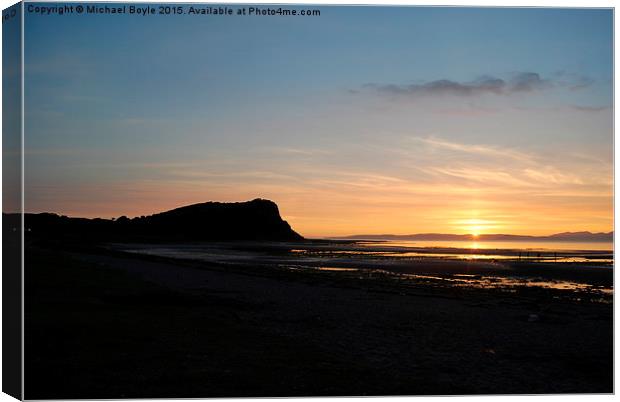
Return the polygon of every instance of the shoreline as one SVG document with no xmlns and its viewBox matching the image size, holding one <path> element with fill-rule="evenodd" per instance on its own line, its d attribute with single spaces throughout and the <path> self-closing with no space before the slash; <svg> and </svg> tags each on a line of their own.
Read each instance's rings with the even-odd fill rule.
<svg viewBox="0 0 620 402">
<path fill-rule="evenodd" d="M 31 313 L 42 318 L 26 322 L 34 346 L 25 365 L 34 370 L 31 390 L 42 380 L 55 396 L 148 397 L 141 392 L 146 387 L 161 396 L 178 392 L 178 384 L 184 384 L 185 397 L 250 396 L 302 396 L 557 393 L 569 392 L 612 393 L 613 306 L 607 303 L 559 297 L 561 290 L 523 289 L 516 292 L 439 285 L 434 287 L 420 278 L 406 285 L 378 276 L 370 278 L 344 277 L 337 272 L 299 271 L 263 266 L 241 266 L 129 254 L 106 249 L 69 251 L 33 250 L 31 255 L 43 255 L 29 265 L 29 274 L 42 284 L 30 282 Z M 116 373 L 139 370 L 142 379 L 124 377 L 111 389 L 104 389 L 98 384 L 99 372 L 114 364 L 116 356 L 123 356 L 123 367 L 113 366 Z M 90 371 L 67 371 L 57 375 L 46 370 L 45 360 L 59 365 L 58 358 L 69 359 L 61 365 L 69 367 L 91 367 Z M 62 290 L 81 276 L 89 285 L 79 285 L 85 296 Z M 100 343 L 117 345 L 103 358 Z M 127 278 L 110 286 L 111 278 L 121 274 Z M 80 354 L 62 352 L 64 348 L 79 348 Z M 59 262 L 53 271 L 47 270 L 50 260 Z M 184 364 L 185 356 L 193 356 L 191 365 Z"/>
<path fill-rule="evenodd" d="M 307 271 L 333 271 L 333 275 L 342 277 L 359 275 L 364 276 L 370 275 L 381 276 L 396 282 L 413 281 L 420 276 L 432 276 L 445 281 L 444 285 L 449 286 L 448 281 L 459 282 L 458 285 L 467 286 L 467 282 L 463 277 L 467 276 L 483 280 L 471 285 L 480 288 L 484 282 L 491 287 L 514 287 L 520 284 L 531 286 L 541 285 L 549 287 L 555 286 L 578 287 L 577 285 L 589 286 L 609 294 L 613 293 L 613 266 L 594 262 L 551 262 L 480 259 L 465 259 L 425 256 L 421 257 L 403 258 L 378 254 L 367 254 L 359 253 L 357 247 L 353 250 L 328 244 L 323 246 L 280 243 L 196 243 L 194 244 L 120 244 L 108 245 L 109 249 L 137 255 L 168 258 L 172 261 L 179 260 L 221 264 L 233 267 L 252 267 L 261 266 L 268 269 Z M 374 253 L 378 250 L 371 251 L 365 250 L 369 253 Z M 548 280 L 548 285 L 541 284 Z"/>
</svg>

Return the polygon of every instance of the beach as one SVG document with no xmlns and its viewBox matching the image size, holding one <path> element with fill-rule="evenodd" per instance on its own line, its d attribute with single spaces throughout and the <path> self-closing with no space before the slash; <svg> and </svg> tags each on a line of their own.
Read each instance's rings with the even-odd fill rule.
<svg viewBox="0 0 620 402">
<path fill-rule="evenodd" d="M 73 399 L 299 397 L 538 394 L 610 394 L 614 392 L 615 163 L 614 146 L 614 9 L 610 7 L 526 7 L 297 4 L 18 3 L 4 10 L 4 157 L 2 225 L 3 236 L 3 392 L 20 400 Z"/>
<path fill-rule="evenodd" d="M 558 393 L 613 393 L 613 341 L 612 292 L 604 291 L 613 275 L 573 266 L 572 282 L 593 283 L 597 286 L 579 290 L 533 286 L 454 286 L 451 281 L 426 279 L 422 267 L 410 278 L 373 271 L 296 269 L 263 261 L 245 264 L 159 256 L 122 250 L 117 246 L 61 250 L 33 247 L 27 276 L 26 373 L 30 383 L 26 398 L 64 398 L 282 396 Z M 432 270 L 438 275 L 487 275 L 491 262 L 435 261 Z M 99 382 L 102 375 L 115 381 Z M 53 367 L 67 367 L 61 373 Z"/>
<path fill-rule="evenodd" d="M 430 287 L 495 289 L 504 292 L 527 292 L 531 290 L 564 290 L 569 292 L 555 292 L 553 297 L 588 298 L 610 302 L 613 294 L 613 251 L 605 250 L 606 243 L 581 245 L 590 249 L 553 249 L 542 243 L 537 244 L 538 248 L 490 248 L 496 245 L 492 242 L 485 244 L 486 248 L 465 248 L 461 247 L 405 245 L 401 243 L 354 241 L 311 240 L 302 242 L 213 242 L 142 244 L 108 244 L 107 249 L 137 255 L 216 264 L 244 271 L 260 269 L 285 275 L 293 271 L 311 275 L 332 273 L 331 277 L 338 280 L 363 281 L 374 280 L 375 285 L 380 284 L 387 287 Z"/>
</svg>

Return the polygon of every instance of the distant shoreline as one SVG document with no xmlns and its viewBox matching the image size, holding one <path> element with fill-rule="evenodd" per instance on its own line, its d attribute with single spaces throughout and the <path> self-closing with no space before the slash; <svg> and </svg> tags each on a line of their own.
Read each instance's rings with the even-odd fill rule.
<svg viewBox="0 0 620 402">
<path fill-rule="evenodd" d="M 327 236 L 326 239 L 341 240 L 364 240 L 368 241 L 373 240 L 432 241 L 524 241 L 556 242 L 558 241 L 567 242 L 613 242 L 614 238 L 614 232 L 600 232 L 594 233 L 585 231 L 583 232 L 570 232 L 558 233 L 546 236 L 521 235 L 505 234 L 482 234 L 478 235 L 468 234 L 455 234 L 429 233 L 402 235 L 382 234 L 374 235 L 368 234 L 341 236 Z"/>
</svg>

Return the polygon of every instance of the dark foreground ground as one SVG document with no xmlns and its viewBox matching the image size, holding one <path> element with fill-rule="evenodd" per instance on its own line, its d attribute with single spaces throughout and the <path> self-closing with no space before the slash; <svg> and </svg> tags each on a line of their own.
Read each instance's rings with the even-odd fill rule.
<svg viewBox="0 0 620 402">
<path fill-rule="evenodd" d="M 31 248 L 26 252 L 25 391 L 26 399 L 63 398 L 200 397 L 459 394 L 520 393 L 613 393 L 613 329 L 611 304 L 558 298 L 556 293 L 544 290 L 510 293 L 494 290 L 387 285 L 379 280 L 342 278 L 331 274 L 255 269 L 137 256 L 101 250 L 63 251 Z"/>
</svg>

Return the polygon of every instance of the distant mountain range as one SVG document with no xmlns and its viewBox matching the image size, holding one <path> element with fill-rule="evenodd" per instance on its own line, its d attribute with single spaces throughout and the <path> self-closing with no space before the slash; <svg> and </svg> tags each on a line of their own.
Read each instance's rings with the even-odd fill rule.
<svg viewBox="0 0 620 402">
<path fill-rule="evenodd" d="M 70 238 L 76 241 L 106 241 L 110 242 L 133 241 L 225 241 L 246 240 L 269 241 L 300 241 L 304 238 L 294 231 L 287 222 L 282 219 L 277 206 L 272 200 L 257 199 L 247 202 L 228 203 L 208 202 L 186 206 L 148 216 L 130 218 L 123 216 L 117 219 L 93 219 L 68 217 L 51 213 L 25 214 L 26 236 L 50 239 L 59 238 Z M 19 227 L 20 214 L 4 214 L 4 231 Z"/>
<path fill-rule="evenodd" d="M 579 232 L 564 232 L 546 236 L 510 235 L 512 234 L 483 234 L 476 236 L 469 234 L 460 235 L 456 234 L 426 233 L 419 234 L 401 235 L 384 234 L 374 235 L 367 234 L 338 237 L 334 237 L 334 239 L 359 240 L 398 240 L 411 241 L 415 240 L 422 241 L 556 241 L 579 242 L 609 242 L 613 241 L 613 232 L 602 232 L 594 233 L 585 231 Z"/>
</svg>

